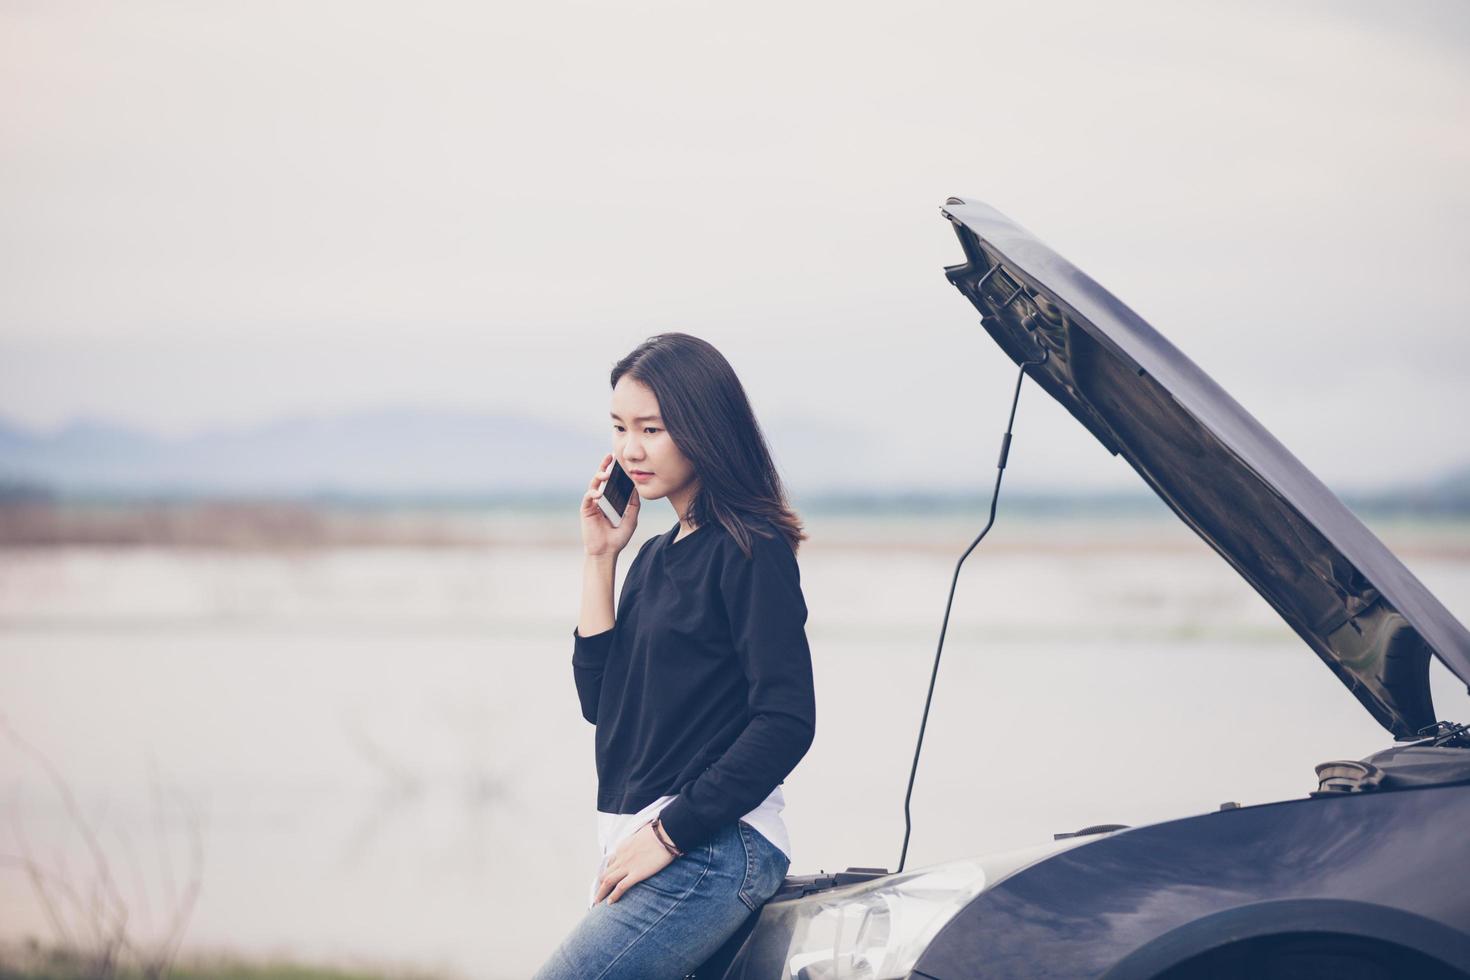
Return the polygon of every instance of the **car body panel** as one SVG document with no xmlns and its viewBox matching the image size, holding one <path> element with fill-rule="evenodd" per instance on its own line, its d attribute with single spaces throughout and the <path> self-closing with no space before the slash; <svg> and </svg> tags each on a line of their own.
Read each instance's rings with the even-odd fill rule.
<svg viewBox="0 0 1470 980">
<path fill-rule="evenodd" d="M 982 325 L 1014 361 L 1033 361 L 1027 372 L 1112 452 L 1123 455 L 1153 490 L 1267 600 L 1384 727 L 1398 736 L 1408 736 L 1437 721 L 1429 690 L 1428 657 L 1433 655 L 1470 685 L 1470 633 L 1336 496 L 1209 376 L 1121 301 L 1004 215 L 982 203 L 953 198 L 944 206 L 968 260 L 946 270 L 949 280 L 982 312 Z"/>
<path fill-rule="evenodd" d="M 942 928 L 915 965 L 914 976 L 946 980 L 1063 977 L 1125 979 L 1148 977 L 1223 943 L 1297 929 L 1400 943 L 1470 973 L 1470 891 L 1463 886 L 1470 863 L 1470 785 L 1304 799 L 1223 811 L 1114 833 L 1028 867 L 979 895 Z"/>
</svg>

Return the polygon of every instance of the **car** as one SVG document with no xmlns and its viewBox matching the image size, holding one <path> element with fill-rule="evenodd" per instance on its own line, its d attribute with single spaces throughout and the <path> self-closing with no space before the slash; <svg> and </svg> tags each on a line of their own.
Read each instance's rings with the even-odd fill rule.
<svg viewBox="0 0 1470 980">
<path fill-rule="evenodd" d="M 981 325 L 1002 350 L 1112 453 L 1123 456 L 1150 488 L 1264 598 L 1394 739 L 1365 760 L 1331 760 L 1318 767 L 1318 788 L 1305 797 L 1251 806 L 1227 804 L 1218 811 L 1136 827 L 1097 826 L 1017 852 L 962 859 L 896 873 L 860 867 L 836 874 L 788 876 L 782 887 L 693 977 L 732 980 L 965 980 L 1042 977 L 1175 980 L 1188 977 L 1227 977 L 1442 980 L 1470 977 L 1470 733 L 1465 725 L 1438 720 L 1429 689 L 1431 657 L 1470 685 L 1470 633 L 1346 506 L 1209 376 L 1122 302 L 1015 222 L 982 202 L 952 197 L 941 209 L 958 237 L 965 261 L 945 270 L 948 280 L 982 313 Z"/>
</svg>

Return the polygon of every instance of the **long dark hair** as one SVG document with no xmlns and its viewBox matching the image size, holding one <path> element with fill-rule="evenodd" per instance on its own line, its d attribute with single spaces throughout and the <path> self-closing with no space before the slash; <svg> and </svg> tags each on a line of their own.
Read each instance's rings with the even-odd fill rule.
<svg viewBox="0 0 1470 980">
<path fill-rule="evenodd" d="M 683 518 L 697 527 L 716 522 L 725 527 L 747 558 L 752 554 L 751 535 L 772 536 L 759 527 L 761 518 L 773 523 L 795 551 L 807 536 L 796 513 L 792 510 L 745 391 L 730 364 L 712 344 L 688 334 L 673 332 L 651 336 L 615 365 L 610 374 L 613 388 L 625 374 L 649 387 L 657 398 L 660 414 L 668 434 L 693 467 L 700 486 Z"/>
</svg>

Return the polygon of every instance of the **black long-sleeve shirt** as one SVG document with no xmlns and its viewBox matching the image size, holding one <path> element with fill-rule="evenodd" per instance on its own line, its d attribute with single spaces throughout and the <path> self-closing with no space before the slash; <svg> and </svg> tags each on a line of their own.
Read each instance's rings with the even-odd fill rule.
<svg viewBox="0 0 1470 980">
<path fill-rule="evenodd" d="M 712 521 L 675 542 L 680 525 L 644 543 L 625 575 L 613 628 L 585 638 L 574 629 L 573 674 L 584 717 L 596 725 L 597 804 L 602 813 L 635 813 L 662 795 L 678 794 L 661 812 L 662 823 L 674 845 L 686 851 L 754 809 L 795 767 L 811 745 L 815 729 L 815 704 L 810 653 L 804 630 L 807 614 L 795 555 L 785 537 L 769 522 L 759 525 L 773 537 L 752 534 L 752 556 L 748 559 L 722 525 Z"/>
</svg>

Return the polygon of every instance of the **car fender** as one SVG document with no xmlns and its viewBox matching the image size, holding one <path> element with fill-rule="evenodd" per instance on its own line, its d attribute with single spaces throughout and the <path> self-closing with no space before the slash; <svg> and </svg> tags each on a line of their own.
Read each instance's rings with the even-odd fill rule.
<svg viewBox="0 0 1470 980">
<path fill-rule="evenodd" d="M 1232 923 L 1266 931 L 1276 912 L 1323 915 L 1355 909 L 1345 921 L 1363 936 L 1375 936 L 1368 910 L 1399 929 L 1398 942 L 1422 936 L 1440 950 L 1448 943 L 1460 953 L 1438 958 L 1461 964 L 1470 945 L 1470 892 L 1461 887 L 1470 864 L 1470 785 L 1286 801 L 1217 812 L 1120 831 L 1045 859 L 999 880 L 974 898 L 941 928 L 914 964 L 914 976 L 950 980 L 1062 977 L 1100 979 L 1127 962 L 1144 963 L 1192 940 L 1198 950 L 1222 943 Z M 1438 928 L 1412 926 L 1421 919 Z"/>
<path fill-rule="evenodd" d="M 1324 934 L 1370 940 L 1401 946 L 1426 954 L 1470 975 L 1470 942 L 1465 935 L 1423 916 L 1373 903 L 1330 899 L 1287 899 L 1251 904 L 1208 915 L 1157 937 L 1126 957 L 1104 975 L 1104 980 L 1151 980 L 1164 971 L 1229 943 L 1306 933 Z"/>
</svg>

